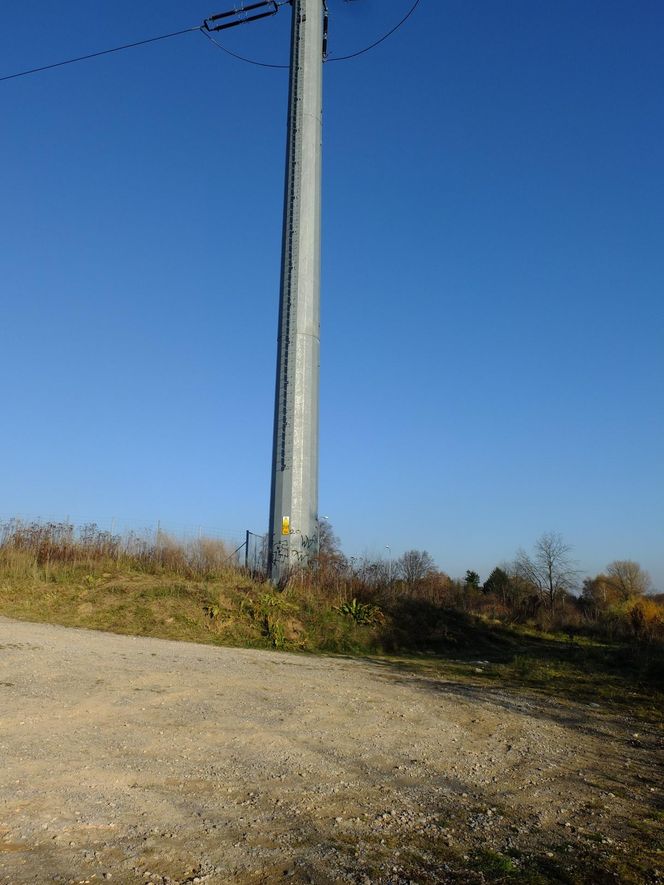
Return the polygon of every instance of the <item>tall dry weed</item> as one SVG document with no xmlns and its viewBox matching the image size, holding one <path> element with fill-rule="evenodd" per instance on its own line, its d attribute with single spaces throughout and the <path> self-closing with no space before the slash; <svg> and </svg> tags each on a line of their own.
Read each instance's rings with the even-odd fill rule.
<svg viewBox="0 0 664 885">
<path fill-rule="evenodd" d="M 16 519 L 0 524 L 0 565 L 3 571 L 17 577 L 26 576 L 37 568 L 49 570 L 85 567 L 92 569 L 112 568 L 142 571 L 150 573 L 170 573 L 193 579 L 204 579 L 218 575 L 240 566 L 236 552 L 221 540 L 203 537 L 193 541 L 181 541 L 162 531 L 155 534 L 131 532 L 121 536 L 101 529 L 94 523 L 87 524 L 78 529 L 69 522 L 26 522 Z"/>
</svg>

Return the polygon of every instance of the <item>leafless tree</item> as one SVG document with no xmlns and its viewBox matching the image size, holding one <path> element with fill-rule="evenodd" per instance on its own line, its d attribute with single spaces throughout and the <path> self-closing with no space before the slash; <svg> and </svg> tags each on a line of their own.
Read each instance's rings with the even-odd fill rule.
<svg viewBox="0 0 664 885">
<path fill-rule="evenodd" d="M 522 550 L 518 552 L 515 564 L 515 571 L 518 576 L 535 587 L 539 595 L 553 613 L 557 601 L 567 592 L 574 590 L 577 585 L 579 573 L 570 555 L 572 549 L 570 545 L 566 544 L 559 533 L 544 533 L 535 543 L 532 557 Z"/>
<path fill-rule="evenodd" d="M 608 579 L 622 600 L 626 600 L 632 597 L 646 594 L 652 587 L 650 575 L 636 562 L 629 560 L 618 560 L 609 564 L 607 568 Z"/>
<path fill-rule="evenodd" d="M 427 551 L 410 550 L 404 553 L 396 563 L 397 574 L 401 577 L 408 587 L 412 589 L 416 584 L 436 571 L 436 567 L 433 559 Z"/>
<path fill-rule="evenodd" d="M 320 520 L 318 523 L 318 540 L 319 556 L 327 561 L 338 563 L 345 563 L 345 559 L 342 552 L 340 539 L 336 534 L 329 520 Z"/>
</svg>

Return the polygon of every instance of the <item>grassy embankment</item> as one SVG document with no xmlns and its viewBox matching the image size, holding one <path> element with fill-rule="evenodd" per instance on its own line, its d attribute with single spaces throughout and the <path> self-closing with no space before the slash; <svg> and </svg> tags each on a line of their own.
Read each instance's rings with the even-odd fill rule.
<svg viewBox="0 0 664 885">
<path fill-rule="evenodd" d="M 89 555 L 79 547 L 51 560 L 38 550 L 0 547 L 0 613 L 14 618 L 139 635 L 223 645 L 338 654 L 389 656 L 395 663 L 432 676 L 532 690 L 537 693 L 593 704 L 658 724 L 664 720 L 664 653 L 660 646 L 602 642 L 582 635 L 556 635 L 482 619 L 420 599 L 385 599 L 379 607 L 344 607 L 344 589 L 331 590 L 298 583 L 280 594 L 227 562 L 224 549 L 203 541 L 195 553 L 164 543 L 159 557 L 117 554 L 113 556 Z"/>
</svg>

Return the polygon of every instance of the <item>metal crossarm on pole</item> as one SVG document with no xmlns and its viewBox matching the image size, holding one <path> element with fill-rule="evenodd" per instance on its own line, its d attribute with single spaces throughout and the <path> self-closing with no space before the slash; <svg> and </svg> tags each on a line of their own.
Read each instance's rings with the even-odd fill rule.
<svg viewBox="0 0 664 885">
<path fill-rule="evenodd" d="M 274 0 L 261 0 L 261 2 L 252 3 L 246 6 L 228 11 L 215 14 L 204 20 L 202 27 L 207 31 L 219 31 L 224 30 L 275 15 L 279 10 L 279 4 Z M 269 11 L 258 13 L 254 15 L 247 15 L 246 13 L 259 9 L 263 9 L 269 6 Z M 236 19 L 232 21 L 224 21 L 230 18 Z M 221 22 L 221 24 L 213 24 L 217 22 Z"/>
</svg>

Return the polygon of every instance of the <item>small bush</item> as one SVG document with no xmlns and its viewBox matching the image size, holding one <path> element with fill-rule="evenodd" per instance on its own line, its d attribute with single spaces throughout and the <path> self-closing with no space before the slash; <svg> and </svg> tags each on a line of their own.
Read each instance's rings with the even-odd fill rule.
<svg viewBox="0 0 664 885">
<path fill-rule="evenodd" d="M 336 609 L 341 614 L 349 617 L 358 624 L 370 626 L 378 623 L 382 623 L 384 617 L 379 607 L 375 604 L 358 602 L 357 598 L 353 598 L 351 602 L 345 602 Z"/>
</svg>

